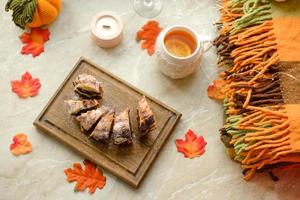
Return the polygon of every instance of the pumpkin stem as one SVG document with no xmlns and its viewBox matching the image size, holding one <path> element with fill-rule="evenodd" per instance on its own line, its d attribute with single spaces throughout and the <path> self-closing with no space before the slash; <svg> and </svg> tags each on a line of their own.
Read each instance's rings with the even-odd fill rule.
<svg viewBox="0 0 300 200">
<path fill-rule="evenodd" d="M 36 0 L 8 0 L 7 5 L 6 3 L 5 9 L 8 13 L 9 10 L 12 10 L 12 19 L 16 25 L 23 29 L 24 29 L 26 24 L 32 22 L 34 17 L 34 14 L 36 10 L 37 2 Z"/>
</svg>

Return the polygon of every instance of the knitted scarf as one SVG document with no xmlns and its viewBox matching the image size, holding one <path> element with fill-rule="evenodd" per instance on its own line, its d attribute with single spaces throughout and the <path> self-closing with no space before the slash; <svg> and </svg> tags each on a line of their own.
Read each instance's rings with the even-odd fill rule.
<svg viewBox="0 0 300 200">
<path fill-rule="evenodd" d="M 225 120 L 224 126 L 221 130 L 221 138 L 232 158 L 242 164 L 245 180 L 250 180 L 256 172 L 261 172 L 284 166 L 290 166 L 300 163 L 300 61 L 300 0 L 288 0 L 282 4 L 271 0 L 220 0 L 221 19 L 217 24 L 219 35 L 214 42 L 219 57 L 218 66 L 225 69 L 219 76 L 226 81 L 226 96 L 224 100 Z"/>
</svg>

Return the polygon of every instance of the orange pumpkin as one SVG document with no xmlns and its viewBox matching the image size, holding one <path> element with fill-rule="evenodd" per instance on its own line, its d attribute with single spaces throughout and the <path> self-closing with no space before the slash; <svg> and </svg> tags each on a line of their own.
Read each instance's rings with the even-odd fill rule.
<svg viewBox="0 0 300 200">
<path fill-rule="evenodd" d="M 29 28 L 34 28 L 50 24 L 55 21 L 60 11 L 61 7 L 61 0 L 8 0 L 7 4 L 6 5 L 6 11 L 12 10 L 12 15 L 14 23 L 18 26 L 22 28 L 28 27 Z"/>
<path fill-rule="evenodd" d="M 41 26 L 50 24 L 55 21 L 55 20 L 58 15 L 61 8 L 61 0 L 37 0 L 38 3 L 37 4 L 36 10 L 34 14 L 34 17 L 32 22 L 26 25 L 28 27 L 32 28 L 39 27 Z"/>
</svg>

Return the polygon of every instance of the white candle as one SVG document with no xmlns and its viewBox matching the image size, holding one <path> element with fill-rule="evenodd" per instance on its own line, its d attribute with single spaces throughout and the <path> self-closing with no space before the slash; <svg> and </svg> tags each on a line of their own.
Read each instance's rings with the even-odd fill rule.
<svg viewBox="0 0 300 200">
<path fill-rule="evenodd" d="M 118 34 L 118 24 L 116 20 L 110 16 L 103 16 L 101 19 L 100 17 L 96 23 L 96 27 L 97 31 L 101 36 L 106 38 L 110 38 Z"/>
<path fill-rule="evenodd" d="M 113 47 L 117 45 L 121 42 L 123 35 L 123 25 L 121 20 L 116 14 L 112 12 L 107 11 L 97 14 L 94 18 L 91 25 L 92 33 L 93 38 L 100 47 L 107 48 Z"/>
</svg>

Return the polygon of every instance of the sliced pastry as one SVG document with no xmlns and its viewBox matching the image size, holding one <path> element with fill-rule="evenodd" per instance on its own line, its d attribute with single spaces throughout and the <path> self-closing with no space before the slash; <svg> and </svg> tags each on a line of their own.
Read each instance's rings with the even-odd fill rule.
<svg viewBox="0 0 300 200">
<path fill-rule="evenodd" d="M 73 83 L 74 87 L 74 91 L 80 96 L 84 98 L 88 98 L 90 99 L 94 98 L 97 99 L 101 99 L 103 95 L 103 89 L 102 85 L 94 76 L 90 75 L 83 73 L 85 74 L 80 74 Z"/>
<path fill-rule="evenodd" d="M 104 106 L 101 107 L 93 110 L 91 110 L 85 113 L 83 113 L 75 118 L 80 124 L 81 130 L 84 131 L 89 131 L 98 121 L 108 110 L 109 109 Z"/>
<path fill-rule="evenodd" d="M 99 102 L 96 100 L 66 100 L 64 101 L 67 107 L 68 112 L 73 115 L 77 115 L 79 114 L 87 111 L 97 107 L 99 106 Z"/>
<path fill-rule="evenodd" d="M 132 143 L 132 135 L 130 123 L 129 114 L 130 111 L 129 108 L 127 108 L 122 112 L 118 113 L 115 117 L 112 136 L 113 138 L 113 143 L 117 145 L 125 144 L 129 144 Z"/>
<path fill-rule="evenodd" d="M 114 111 L 110 111 L 103 115 L 102 117 L 91 134 L 90 136 L 94 138 L 95 140 L 103 142 L 108 142 L 112 126 L 114 119 Z"/>
<path fill-rule="evenodd" d="M 138 125 L 140 136 L 144 136 L 146 135 L 154 129 L 156 128 L 156 124 L 155 122 L 153 113 L 147 101 L 146 100 L 145 95 L 138 103 L 137 111 L 138 113 Z"/>
</svg>

